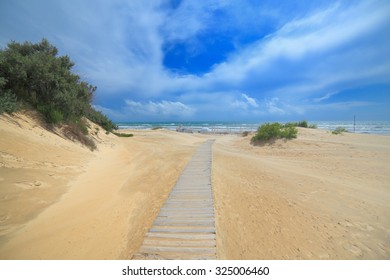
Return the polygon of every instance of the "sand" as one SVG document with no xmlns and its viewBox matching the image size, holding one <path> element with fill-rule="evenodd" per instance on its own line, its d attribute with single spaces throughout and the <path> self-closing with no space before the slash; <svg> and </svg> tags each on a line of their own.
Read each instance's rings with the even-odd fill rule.
<svg viewBox="0 0 390 280">
<path fill-rule="evenodd" d="M 271 146 L 256 147 L 249 144 L 249 137 L 239 139 L 231 136 L 216 142 L 214 149 L 214 184 L 216 200 L 219 257 L 223 259 L 390 259 L 390 136 L 344 134 L 335 136 L 325 130 L 300 129 L 298 139 L 286 142 L 279 140 Z"/>
<path fill-rule="evenodd" d="M 182 171 L 198 145 L 209 138 L 214 138 L 212 179 L 214 192 L 217 234 L 217 254 L 220 259 L 390 259 L 390 136 L 344 134 L 336 135 L 320 130 L 300 129 L 298 138 L 288 142 L 278 141 L 272 145 L 254 146 L 250 144 L 250 136 L 186 134 L 163 130 L 149 131 L 131 131 L 136 135 L 131 138 L 119 138 L 93 127 L 94 137 L 98 142 L 98 150 L 93 152 L 82 146 L 47 130 L 33 114 L 0 117 L 0 259 L 130 259 L 139 249 L 146 233 Z"/>
</svg>

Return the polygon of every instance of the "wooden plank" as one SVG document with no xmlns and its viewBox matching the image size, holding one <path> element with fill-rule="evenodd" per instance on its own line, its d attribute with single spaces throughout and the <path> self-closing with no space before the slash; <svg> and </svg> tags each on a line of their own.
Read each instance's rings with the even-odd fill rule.
<svg viewBox="0 0 390 280">
<path fill-rule="evenodd" d="M 173 226 L 171 227 L 157 226 L 153 226 L 150 230 L 150 232 L 160 232 L 179 233 L 215 233 L 215 227 L 182 227 L 176 226 L 178 227 Z"/>
<path fill-rule="evenodd" d="M 157 253 L 153 254 L 149 253 L 137 253 L 133 255 L 132 259 L 135 260 L 215 260 L 217 255 L 213 254 L 197 254 L 193 253 L 189 254 L 185 254 L 181 253 L 181 254 L 166 252 L 162 253 L 164 254 Z"/>
<path fill-rule="evenodd" d="M 188 239 L 199 240 L 204 240 L 215 239 L 215 234 L 213 233 L 206 233 L 208 234 L 200 233 L 191 233 L 193 234 L 187 233 L 178 233 L 160 232 L 148 232 L 145 237 L 160 238 L 173 239 L 184 240 Z"/>
<path fill-rule="evenodd" d="M 168 240 L 164 238 L 162 239 L 158 239 L 146 238 L 143 243 L 144 245 L 153 246 L 158 246 L 179 247 L 215 247 L 217 242 L 213 239 L 203 240 Z"/>
<path fill-rule="evenodd" d="M 193 190 L 180 190 L 174 191 L 170 194 L 175 195 L 207 195 L 212 195 L 212 191 L 210 190 L 195 190 L 191 189 Z"/>
<path fill-rule="evenodd" d="M 214 219 L 214 215 L 212 214 L 196 214 L 188 213 L 186 214 L 177 213 L 173 214 L 164 214 L 158 215 L 157 219 L 158 218 L 168 218 L 172 219 L 176 218 L 185 219 L 206 219 L 211 218 L 209 219 Z"/>
<path fill-rule="evenodd" d="M 174 208 L 183 207 L 200 208 L 206 208 L 214 206 L 212 202 L 205 202 L 201 201 L 199 202 L 170 202 L 165 204 L 164 207 L 164 208 L 168 208 L 172 207 Z"/>
<path fill-rule="evenodd" d="M 209 216 L 214 217 L 214 212 L 209 211 L 207 212 L 201 211 L 197 211 L 181 212 L 181 213 L 176 211 L 172 212 L 160 212 L 158 215 L 158 217 L 175 217 L 179 216 L 186 217 L 202 217 L 206 216 L 211 217 Z"/>
<path fill-rule="evenodd" d="M 158 221 L 156 220 L 153 225 L 154 226 L 173 226 L 194 227 L 200 226 L 205 227 L 213 227 L 215 226 L 214 221 L 207 221 L 209 222 L 201 221 L 172 221 L 174 220 L 168 221 Z"/>
<path fill-rule="evenodd" d="M 169 204 L 175 205 L 182 204 L 188 206 L 189 206 L 192 204 L 199 204 L 210 205 L 206 207 L 214 206 L 213 205 L 213 201 L 210 199 L 200 199 L 194 200 L 182 199 L 177 198 L 169 200 Z M 168 203 L 164 204 L 167 205 Z"/>
<path fill-rule="evenodd" d="M 166 209 L 159 211 L 161 212 L 157 215 L 160 216 L 165 216 L 174 215 L 172 216 L 189 215 L 193 216 L 198 215 L 198 216 L 202 215 L 204 216 L 206 215 L 210 216 L 214 216 L 214 211 L 212 210 L 205 210 L 201 209 L 197 210 L 193 210 L 187 211 L 189 210 L 178 211 L 174 208 L 166 208 Z"/>
<path fill-rule="evenodd" d="M 142 245 L 141 248 L 140 252 L 143 253 L 160 253 L 164 252 L 179 253 L 186 253 L 207 254 L 215 254 L 216 252 L 216 248 L 212 247 L 207 247 L 203 248 L 199 247 L 172 247 L 152 246 Z"/>
<path fill-rule="evenodd" d="M 197 211 L 201 211 L 214 212 L 214 208 L 212 207 L 197 208 L 193 207 L 192 208 L 180 207 L 163 207 L 160 212 L 169 211 L 174 211 L 181 212 L 179 211 L 186 212 Z"/>
<path fill-rule="evenodd" d="M 174 217 L 160 217 L 158 216 L 155 221 L 164 222 L 192 222 L 190 221 L 199 222 L 213 222 L 214 224 L 215 220 L 214 217 L 211 216 L 206 218 L 192 217 L 191 218 L 178 216 Z"/>
<path fill-rule="evenodd" d="M 195 193 L 196 194 L 189 194 L 191 195 L 185 194 L 180 195 L 174 194 L 176 195 L 169 196 L 166 202 L 168 202 L 177 199 L 182 199 L 187 201 L 190 200 L 197 200 L 212 201 L 213 199 L 213 198 L 211 194 L 212 193 L 200 195 Z"/>
</svg>

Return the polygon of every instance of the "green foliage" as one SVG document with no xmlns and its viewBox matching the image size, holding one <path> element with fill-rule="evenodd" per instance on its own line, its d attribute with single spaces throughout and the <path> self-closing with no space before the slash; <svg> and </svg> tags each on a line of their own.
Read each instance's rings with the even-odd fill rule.
<svg viewBox="0 0 390 280">
<path fill-rule="evenodd" d="M 18 110 L 19 106 L 16 96 L 12 93 L 8 91 L 4 93 L 0 93 L 0 114 L 4 113 L 12 113 Z"/>
<path fill-rule="evenodd" d="M 317 127 L 317 125 L 315 124 L 309 125 L 307 121 L 305 120 L 304 121 L 294 122 L 290 122 L 285 124 L 287 125 L 291 125 L 297 127 L 309 128 L 316 129 Z"/>
<path fill-rule="evenodd" d="M 45 39 L 39 43 L 35 44 L 28 42 L 22 44 L 14 42 L 9 43 L 7 48 L 0 51 L 0 76 L 5 78 L 6 82 L 3 86 L 4 90 L 9 90 L 15 94 L 17 98 L 31 105 L 43 113 L 47 121 L 53 123 L 66 122 L 72 119 L 82 117 L 90 107 L 91 101 L 96 88 L 85 82 L 80 81 L 80 77 L 70 72 L 74 64 L 68 56 L 58 56 L 58 50 Z"/>
<path fill-rule="evenodd" d="M 160 126 L 156 126 L 151 129 L 153 130 L 157 130 L 162 129 L 164 128 Z"/>
<path fill-rule="evenodd" d="M 96 149 L 97 148 L 95 143 L 88 135 L 88 130 L 86 125 L 84 121 L 80 120 L 80 121 L 70 123 L 66 125 L 64 130 L 65 132 L 66 137 L 72 140 L 76 140 L 86 146 L 92 151 Z"/>
<path fill-rule="evenodd" d="M 291 124 L 282 125 L 282 124 L 275 122 L 277 123 L 267 123 L 258 128 L 256 135 L 252 137 L 251 141 L 254 142 L 265 142 L 271 140 L 283 138 L 288 139 L 292 139 L 297 137 L 297 132 L 298 132 L 295 126 Z"/>
<path fill-rule="evenodd" d="M 133 137 L 134 135 L 133 134 L 123 133 L 113 132 L 113 134 L 119 137 Z"/>
<path fill-rule="evenodd" d="M 305 119 L 304 121 L 296 122 L 285 123 L 287 124 L 285 125 L 290 125 L 296 127 L 301 127 L 306 128 L 308 127 L 308 123 Z"/>
<path fill-rule="evenodd" d="M 244 131 L 242 134 L 243 137 L 247 137 L 248 136 L 250 132 L 248 131 Z"/>
<path fill-rule="evenodd" d="M 58 50 L 45 39 L 40 42 L 35 44 L 29 42 L 19 43 L 13 41 L 8 44 L 7 48 L 0 50 L 0 113 L 5 112 L 12 112 L 18 109 L 17 104 L 17 100 L 30 105 L 42 113 L 47 122 L 54 124 L 68 124 L 68 134 L 86 144 L 92 147 L 91 140 L 78 135 L 88 135 L 88 130 L 81 118 L 86 117 L 92 121 L 100 125 L 109 132 L 117 128 L 115 124 L 100 112 L 92 108 L 91 104 L 96 87 L 80 80 L 80 77 L 72 72 L 73 63 L 68 56 L 58 56 Z"/>
<path fill-rule="evenodd" d="M 117 125 L 112 122 L 109 118 L 99 111 L 98 111 L 92 107 L 91 107 L 87 110 L 86 117 L 89 119 L 93 122 L 99 125 L 104 128 L 107 132 L 110 132 L 114 130 L 118 129 Z"/>
<path fill-rule="evenodd" d="M 349 132 L 348 131 L 346 128 L 342 127 L 337 127 L 333 132 L 332 130 L 332 134 L 339 135 L 337 134 L 341 134 L 345 132 Z"/>
<path fill-rule="evenodd" d="M 12 113 L 18 110 L 19 106 L 19 104 L 17 100 L 16 95 L 14 94 L 9 90 L 5 90 L 4 87 L 7 81 L 4 77 L 0 77 L 0 114 L 4 113 Z"/>
<path fill-rule="evenodd" d="M 0 114 L 7 113 L 12 113 L 18 110 L 20 106 L 17 100 L 16 95 L 9 91 L 7 91 L 3 92 L 0 88 Z"/>
<path fill-rule="evenodd" d="M 298 131 L 295 126 L 289 125 L 285 125 L 281 127 L 279 136 L 278 137 L 278 138 L 291 139 L 296 138 L 297 136 Z"/>
<path fill-rule="evenodd" d="M 46 116 L 47 120 L 49 123 L 58 124 L 62 122 L 64 118 L 64 116 L 62 112 L 57 109 L 51 108 L 48 109 Z"/>
</svg>

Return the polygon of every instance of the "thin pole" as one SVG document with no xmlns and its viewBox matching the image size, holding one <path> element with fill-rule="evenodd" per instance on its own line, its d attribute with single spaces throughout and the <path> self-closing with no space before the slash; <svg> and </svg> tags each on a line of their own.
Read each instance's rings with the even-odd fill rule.
<svg viewBox="0 0 390 280">
<path fill-rule="evenodd" d="M 356 118 L 354 114 L 354 116 L 354 134 L 355 132 Z"/>
</svg>

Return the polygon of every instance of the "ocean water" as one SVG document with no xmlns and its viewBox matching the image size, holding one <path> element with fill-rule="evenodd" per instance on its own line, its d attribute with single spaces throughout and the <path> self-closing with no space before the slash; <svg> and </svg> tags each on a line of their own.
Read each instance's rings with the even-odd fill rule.
<svg viewBox="0 0 390 280">
<path fill-rule="evenodd" d="M 162 127 L 162 128 L 174 131 L 179 130 L 185 132 L 191 132 L 195 133 L 199 132 L 208 133 L 241 133 L 245 131 L 256 131 L 258 127 L 262 125 L 265 122 L 221 122 L 207 121 L 205 122 L 121 122 L 117 123 L 119 129 L 131 129 L 150 130 L 156 127 Z M 379 134 L 390 135 L 390 121 L 356 121 L 355 127 L 353 121 L 313 121 L 308 124 L 317 124 L 318 129 L 333 130 L 339 127 L 344 127 L 350 132 L 369 134 Z"/>
</svg>

